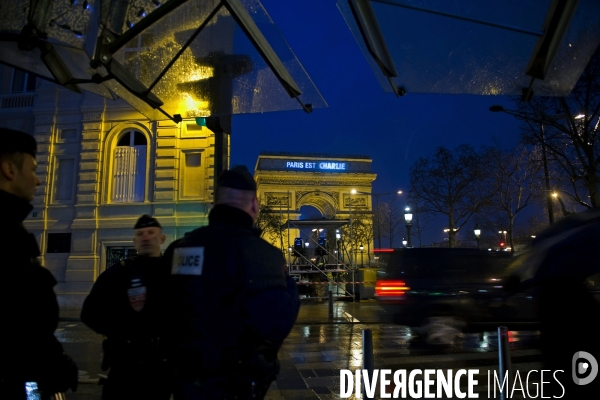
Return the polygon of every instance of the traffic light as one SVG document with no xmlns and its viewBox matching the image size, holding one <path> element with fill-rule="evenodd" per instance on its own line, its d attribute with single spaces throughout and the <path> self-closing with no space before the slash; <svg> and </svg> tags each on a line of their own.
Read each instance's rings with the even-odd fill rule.
<svg viewBox="0 0 600 400">
<path fill-rule="evenodd" d="M 503 249 L 505 248 L 506 244 L 505 242 L 500 242 L 500 248 Z"/>
</svg>

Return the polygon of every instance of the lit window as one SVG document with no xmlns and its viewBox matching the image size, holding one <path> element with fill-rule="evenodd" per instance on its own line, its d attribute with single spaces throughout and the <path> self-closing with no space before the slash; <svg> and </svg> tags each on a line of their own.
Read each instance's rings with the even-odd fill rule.
<svg viewBox="0 0 600 400">
<path fill-rule="evenodd" d="M 203 198 L 203 181 L 204 179 L 202 165 L 202 152 L 184 152 L 182 155 L 184 159 L 182 160 L 181 177 L 180 176 L 181 183 L 180 187 L 181 193 L 180 197 L 183 199 L 196 199 Z"/>
<path fill-rule="evenodd" d="M 141 132 L 135 131 L 128 131 L 119 137 L 114 153 L 113 175 L 112 188 L 112 202 L 143 202 L 145 198 L 146 166 L 147 144 L 146 138 Z"/>
</svg>

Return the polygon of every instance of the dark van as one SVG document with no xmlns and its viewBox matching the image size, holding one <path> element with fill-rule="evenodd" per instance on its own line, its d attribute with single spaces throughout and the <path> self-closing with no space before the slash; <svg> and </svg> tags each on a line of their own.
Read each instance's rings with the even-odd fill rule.
<svg viewBox="0 0 600 400">
<path fill-rule="evenodd" d="M 384 307 L 395 313 L 395 322 L 417 328 L 415 331 L 429 338 L 443 330 L 456 333 L 467 330 L 495 329 L 502 324 L 511 329 L 525 329 L 537 327 L 536 296 L 534 290 L 518 293 L 508 293 L 503 287 L 507 266 L 514 259 L 509 252 L 483 251 L 472 249 L 450 248 L 407 248 L 384 251 L 378 254 L 381 269 L 378 274 L 375 290 L 375 296 Z"/>
</svg>

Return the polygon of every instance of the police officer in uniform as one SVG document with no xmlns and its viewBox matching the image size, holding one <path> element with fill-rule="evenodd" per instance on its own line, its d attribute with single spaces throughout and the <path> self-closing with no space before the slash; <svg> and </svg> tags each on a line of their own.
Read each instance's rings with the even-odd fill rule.
<svg viewBox="0 0 600 400">
<path fill-rule="evenodd" d="M 253 226 L 259 212 L 255 181 L 245 166 L 238 166 L 221 174 L 218 178 L 213 207 L 209 215 L 209 225 L 193 231 L 171 244 L 165 253 L 165 261 L 171 273 L 171 282 L 169 294 L 170 336 L 172 343 L 172 358 L 177 370 L 175 399 L 262 399 L 279 372 L 278 350 L 294 324 L 299 310 L 299 301 L 296 284 L 285 272 L 285 262 L 281 251 L 260 238 Z"/>
<path fill-rule="evenodd" d="M 76 390 L 78 374 L 76 365 L 64 352 L 62 346 L 53 334 L 58 325 L 59 309 L 53 287 L 57 282 L 50 272 L 39 264 L 38 258 L 40 251 L 35 237 L 24 228 L 22 222 L 31 211 L 36 189 L 40 182 L 36 175 L 36 155 L 37 145 L 35 139 L 26 133 L 0 127 L 0 248 L 2 271 L 0 283 L 0 313 L 5 324 L 0 331 L 0 339 L 3 349 L 0 365 L 0 399 L 22 400 L 26 398 L 26 381 L 33 390 L 33 381 L 37 386 L 43 399 L 53 398 L 54 394 L 65 392 L 70 388 Z"/>
<path fill-rule="evenodd" d="M 105 336 L 104 348 L 103 370 L 110 368 L 102 393 L 102 400 L 136 399 L 153 400 L 168 400 L 171 395 L 171 374 L 165 355 L 165 350 L 161 335 L 162 331 L 161 318 L 165 282 L 169 275 L 161 276 L 161 245 L 166 241 L 158 220 L 148 215 L 142 215 L 134 226 L 134 245 L 138 254 L 135 258 L 122 261 L 110 267 L 99 276 L 83 305 L 81 316 L 82 321 L 96 332 Z"/>
</svg>

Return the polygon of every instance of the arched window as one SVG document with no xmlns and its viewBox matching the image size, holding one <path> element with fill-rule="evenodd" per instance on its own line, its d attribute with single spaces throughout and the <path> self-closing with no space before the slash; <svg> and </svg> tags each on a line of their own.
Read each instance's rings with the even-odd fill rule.
<svg viewBox="0 0 600 400">
<path fill-rule="evenodd" d="M 126 132 L 119 137 L 114 153 L 112 192 L 112 202 L 143 202 L 145 198 L 146 166 L 147 144 L 146 138 L 141 132 L 132 130 Z"/>
</svg>

